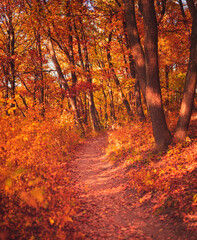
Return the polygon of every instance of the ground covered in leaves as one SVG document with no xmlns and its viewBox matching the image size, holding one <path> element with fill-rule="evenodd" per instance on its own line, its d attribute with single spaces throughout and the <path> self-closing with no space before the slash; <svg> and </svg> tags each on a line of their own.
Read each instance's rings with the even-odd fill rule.
<svg viewBox="0 0 197 240">
<path fill-rule="evenodd" d="M 192 116 L 188 137 L 184 143 L 173 143 L 165 153 L 153 154 L 151 150 L 153 146 L 153 138 L 149 122 L 128 124 L 117 129 L 97 136 L 81 139 L 72 126 L 66 126 L 59 121 L 52 118 L 46 121 L 23 120 L 17 117 L 0 120 L 0 240 L 25 239 L 35 240 L 40 239 L 58 240 L 107 239 L 155 239 L 192 240 L 197 239 L 197 168 L 196 155 L 197 151 L 196 126 L 196 116 Z M 171 130 L 175 126 L 170 126 Z"/>
<path fill-rule="evenodd" d="M 78 134 L 70 129 L 59 121 L 52 118 L 46 121 L 42 120 L 36 120 L 29 118 L 24 120 L 18 117 L 9 117 L 0 119 L 0 240 L 41 239 L 66 239 L 69 230 L 68 227 L 72 222 L 72 217 L 75 213 L 77 206 L 76 200 L 74 197 L 74 190 L 70 184 L 70 180 L 69 164 L 73 155 L 74 146 L 78 144 L 81 140 Z"/>
<path fill-rule="evenodd" d="M 143 126 L 137 128 L 123 128 L 114 132 L 94 138 L 90 139 L 77 149 L 76 159 L 74 163 L 73 169 L 75 169 L 73 173 L 80 202 L 79 212 L 75 217 L 76 222 L 75 231 L 79 231 L 81 235 L 80 239 L 196 239 L 196 233 L 193 228 L 187 229 L 187 224 L 183 222 L 180 216 L 173 216 L 164 211 L 162 215 L 162 207 L 165 208 L 166 203 L 170 211 L 172 207 L 168 201 L 173 201 L 173 191 L 165 191 L 165 185 L 168 190 L 172 179 L 167 175 L 167 178 L 161 182 L 159 191 L 154 190 L 155 182 L 162 177 L 159 171 L 163 168 L 163 174 L 167 174 L 169 168 L 166 164 L 167 170 L 162 166 L 161 155 L 159 158 L 161 162 L 156 164 L 153 156 L 143 151 L 143 143 L 138 140 L 140 132 L 143 131 Z M 184 201 L 184 190 L 178 197 L 177 201 Z M 177 184 L 173 189 L 177 188 L 177 195 L 181 183 Z M 158 177 L 152 177 L 152 173 L 158 172 Z M 153 168 L 153 166 L 157 166 L 156 171 L 148 170 Z M 173 148 L 172 146 L 168 154 L 172 154 Z M 177 176 L 177 182 L 181 181 L 179 178 L 180 172 Z M 161 202 L 160 197 L 164 197 L 165 201 Z M 139 151 L 142 155 L 143 159 L 139 158 Z M 194 190 L 192 185 L 192 189 L 188 189 L 189 193 Z M 171 169 L 174 165 L 170 161 Z M 181 186 L 185 186 L 186 179 Z M 190 184 L 194 184 L 192 178 Z M 155 192 L 155 198 L 151 195 Z M 114 161 L 109 161 L 110 157 Z M 158 210 L 153 212 L 153 208 Z M 144 131 L 143 135 L 148 134 Z M 176 176 L 174 171 L 173 178 Z M 146 138 L 141 141 L 147 141 Z M 127 158 L 133 156 L 133 159 Z M 185 210 L 191 207 L 187 206 Z"/>
</svg>

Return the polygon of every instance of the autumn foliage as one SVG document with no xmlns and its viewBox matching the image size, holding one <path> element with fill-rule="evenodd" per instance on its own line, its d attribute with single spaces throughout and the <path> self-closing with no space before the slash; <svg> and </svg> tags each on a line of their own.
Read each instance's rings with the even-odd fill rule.
<svg viewBox="0 0 197 240">
<path fill-rule="evenodd" d="M 175 217 L 181 217 L 190 229 L 196 229 L 196 224 L 197 188 L 196 155 L 197 151 L 195 114 L 194 119 L 191 124 L 189 135 L 185 142 L 170 145 L 168 151 L 156 154 L 149 150 L 154 141 L 151 130 L 150 125 L 146 123 L 137 123 L 132 126 L 126 126 L 118 130 L 112 131 L 109 136 L 109 146 L 107 150 L 107 153 L 110 159 L 116 164 L 123 164 L 125 167 L 129 177 L 130 186 L 138 191 L 140 195 L 139 201 L 143 204 L 148 204 L 156 214 L 162 214 L 164 217 L 168 215 Z M 172 116 L 169 118 L 172 120 Z"/>
<path fill-rule="evenodd" d="M 80 138 L 75 131 L 69 129 L 70 124 L 65 125 L 60 118 L 52 118 L 45 121 L 33 120 L 33 116 L 29 116 L 29 118 L 25 120 L 18 117 L 9 117 L 1 118 L 0 143 L 0 155 L 1 159 L 0 168 L 0 181 L 1 185 L 0 192 L 0 200 L 1 204 L 0 211 L 1 216 L 0 225 L 1 232 L 9 239 L 54 239 L 64 239 L 68 234 L 69 228 L 69 224 L 73 222 L 73 216 L 77 207 L 76 200 L 73 195 L 74 193 L 70 184 L 69 163 L 73 155 L 74 147 L 80 142 Z"/>
<path fill-rule="evenodd" d="M 140 199 L 154 202 L 154 208 L 157 213 L 162 213 L 169 208 L 191 222 L 194 215 L 197 200 L 196 185 L 196 138 L 195 119 L 192 118 L 192 124 L 188 134 L 192 112 L 196 112 L 196 75 L 197 11 L 196 0 L 180 1 L 159 0 L 155 1 L 114 0 L 110 1 L 96 0 L 57 0 L 52 1 L 42 0 L 0 0 L 0 232 L 9 239 L 55 239 L 64 239 L 71 231 L 77 206 L 70 174 L 70 166 L 75 146 L 86 137 L 105 131 L 120 128 L 119 130 L 110 133 L 108 153 L 112 160 L 121 160 L 128 168 L 131 185 L 141 193 L 147 193 Z M 166 154 L 160 154 L 160 150 L 166 150 Z M 151 152 L 155 144 L 154 149 L 156 153 Z M 177 140 L 183 140 L 180 144 Z"/>
</svg>

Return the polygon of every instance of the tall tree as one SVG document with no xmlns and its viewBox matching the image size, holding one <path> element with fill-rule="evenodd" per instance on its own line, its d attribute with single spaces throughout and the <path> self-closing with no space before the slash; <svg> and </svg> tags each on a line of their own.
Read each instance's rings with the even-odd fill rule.
<svg viewBox="0 0 197 240">
<path fill-rule="evenodd" d="M 90 85 L 91 86 L 92 84 L 92 75 L 91 71 L 89 55 L 88 48 L 88 41 L 85 30 L 84 23 L 81 17 L 79 17 L 79 21 L 76 25 L 74 22 L 74 26 L 76 37 L 78 44 L 78 51 L 79 57 L 83 71 L 85 72 L 85 74 L 87 81 Z M 92 91 L 91 87 L 88 90 L 89 109 L 91 122 L 92 123 L 92 127 L 94 131 L 100 131 L 101 127 L 97 112 L 95 105 L 94 98 L 93 89 Z M 78 30 L 77 28 L 77 24 L 78 26 Z M 80 46 L 83 45 L 83 47 Z M 80 37 L 81 34 L 81 39 Z M 83 51 L 83 55 L 82 53 Z M 83 56 L 84 54 L 84 58 Z"/>
<path fill-rule="evenodd" d="M 10 95 L 12 100 L 11 107 L 14 107 L 16 103 L 15 104 L 16 82 L 16 70 L 15 57 L 16 51 L 15 53 L 16 47 L 16 34 L 14 25 L 14 16 L 16 8 L 13 2 L 7 1 L 5 1 L 5 4 L 1 3 L 0 6 L 0 21 L 2 25 L 0 29 L 1 29 L 2 38 L 1 41 L 3 44 L 2 48 L 1 48 L 3 51 L 1 64 L 4 75 L 5 83 L 5 103 L 8 99 Z M 3 28 L 4 25 L 4 30 Z"/>
<path fill-rule="evenodd" d="M 186 0 L 192 19 L 192 25 L 191 40 L 190 55 L 189 60 L 188 69 L 185 81 L 184 93 L 181 105 L 179 118 L 178 121 L 175 133 L 175 138 L 178 140 L 184 140 L 186 136 L 191 116 L 194 98 L 195 94 L 195 90 L 197 79 L 197 23 L 197 6 L 193 0 Z"/>
<path fill-rule="evenodd" d="M 130 105 L 129 104 L 129 103 L 124 94 L 122 88 L 120 84 L 120 82 L 116 74 L 113 66 L 111 54 L 110 50 L 110 46 L 112 39 L 112 31 L 111 31 L 108 38 L 107 51 L 107 56 L 109 67 L 110 72 L 118 89 L 120 96 L 125 107 L 127 111 L 128 116 L 129 116 L 131 120 L 133 115 Z"/>
<path fill-rule="evenodd" d="M 76 119 L 76 124 L 79 125 L 81 131 L 84 136 L 85 132 L 82 122 L 82 121 L 80 117 L 79 110 L 77 109 L 76 96 L 70 89 L 70 88 L 63 74 L 62 70 L 58 61 L 56 55 L 51 38 L 49 38 L 48 41 L 48 45 L 51 57 L 57 72 L 60 81 L 63 85 L 66 92 L 67 91 L 68 96 L 68 100 L 71 106 L 73 111 L 74 111 L 75 121 Z"/>
<path fill-rule="evenodd" d="M 158 150 L 166 149 L 172 140 L 171 135 L 168 129 L 164 115 L 161 97 L 160 83 L 159 78 L 158 55 L 158 37 L 157 22 L 154 4 L 154 1 L 150 0 L 145 0 L 139 1 L 142 11 L 144 27 L 144 52 L 140 40 L 140 39 L 137 27 L 136 20 L 134 0 L 123 0 L 124 4 L 125 13 L 125 17 L 130 45 L 135 62 L 136 72 L 138 76 L 140 83 L 141 88 L 145 95 L 148 108 L 151 118 L 155 143 L 155 149 Z"/>
</svg>

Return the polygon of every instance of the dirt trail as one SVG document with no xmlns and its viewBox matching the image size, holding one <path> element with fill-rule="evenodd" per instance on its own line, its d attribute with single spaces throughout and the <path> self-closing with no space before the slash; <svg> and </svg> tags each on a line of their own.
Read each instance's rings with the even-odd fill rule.
<svg viewBox="0 0 197 240">
<path fill-rule="evenodd" d="M 177 240 L 188 239 L 195 239 L 181 227 L 170 222 L 162 221 L 156 216 L 150 214 L 149 210 L 139 205 L 139 200 L 137 200 L 137 195 L 126 187 L 127 181 L 125 171 L 121 166 L 115 167 L 112 163 L 108 161 L 105 153 L 105 149 L 108 143 L 106 134 L 98 137 L 87 140 L 83 145 L 78 148 L 75 161 L 76 167 L 75 173 L 76 183 L 76 187 L 78 191 L 81 204 L 80 211 L 77 218 L 78 225 L 77 227 L 84 235 L 84 239 L 105 239 L 114 240 L 122 239 L 126 240 L 133 239 L 146 239 L 165 240 L 170 239 Z"/>
</svg>

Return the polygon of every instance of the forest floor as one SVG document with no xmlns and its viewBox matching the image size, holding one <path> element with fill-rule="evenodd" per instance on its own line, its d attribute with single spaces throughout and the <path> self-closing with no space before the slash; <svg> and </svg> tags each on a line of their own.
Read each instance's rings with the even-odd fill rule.
<svg viewBox="0 0 197 240">
<path fill-rule="evenodd" d="M 129 186 L 126 170 L 122 165 L 114 165 L 107 157 L 105 151 L 108 145 L 108 134 L 104 134 L 99 136 L 91 138 L 77 148 L 72 174 L 75 182 L 75 186 L 80 203 L 79 211 L 76 217 L 76 224 L 75 229 L 82 234 L 76 239 L 115 239 L 144 239 L 165 240 L 169 239 L 178 240 L 186 239 L 191 240 L 197 238 L 192 233 L 187 231 L 182 221 L 180 220 L 153 214 L 151 206 L 147 204 L 142 205 L 139 200 L 139 196 L 136 191 L 132 189 Z"/>
</svg>

